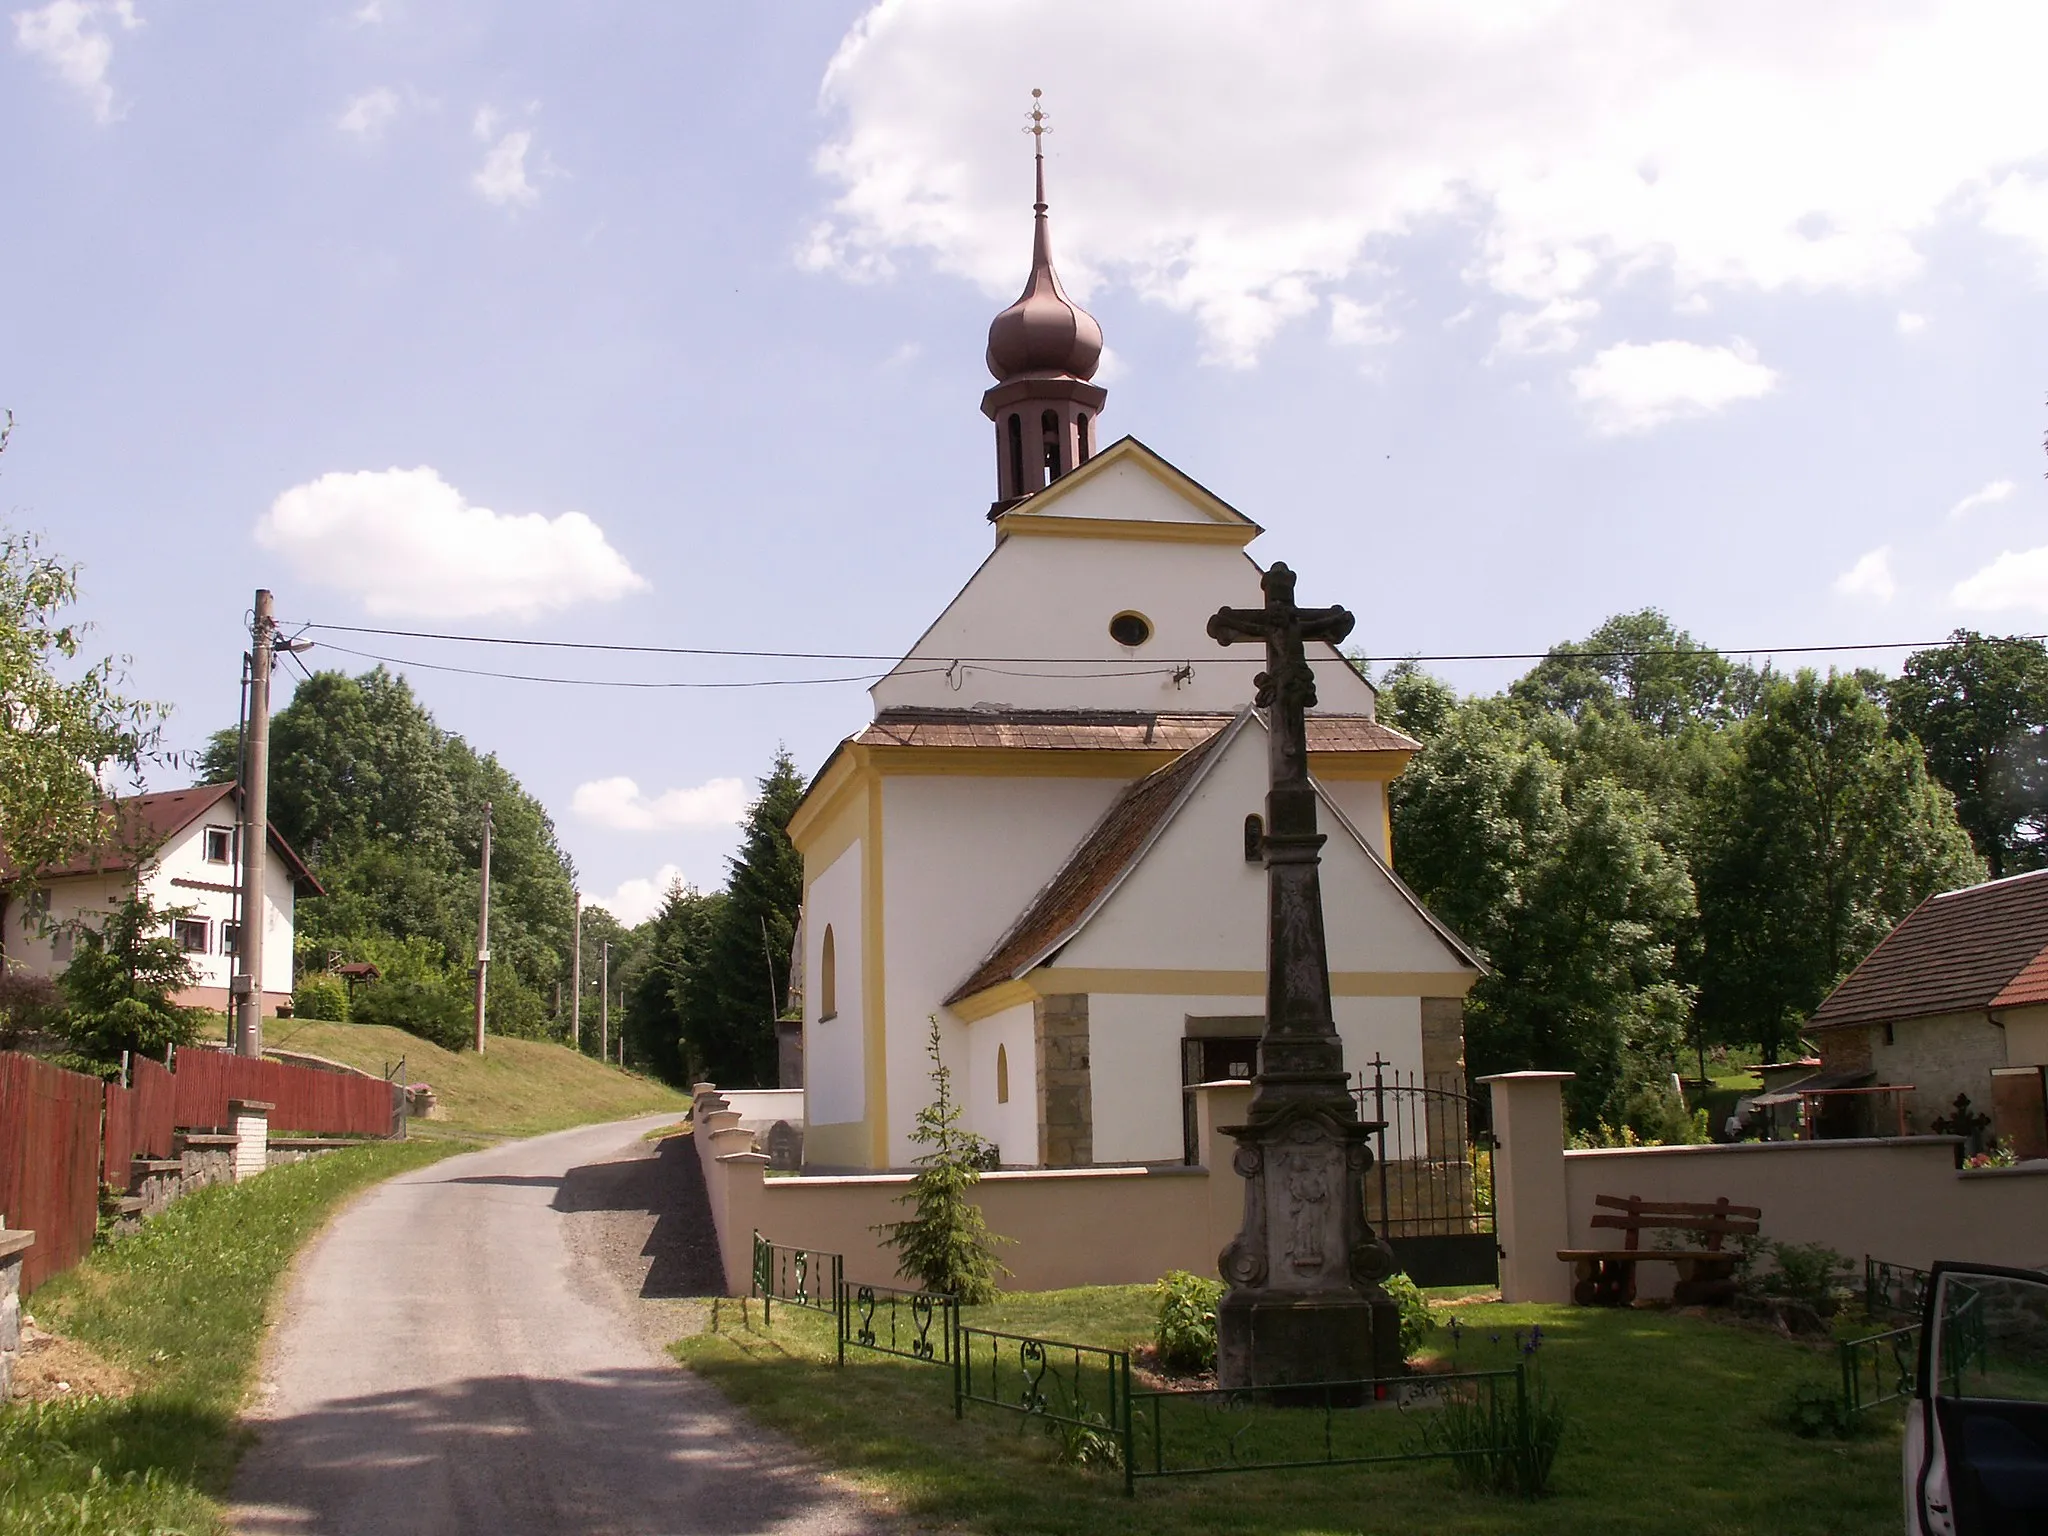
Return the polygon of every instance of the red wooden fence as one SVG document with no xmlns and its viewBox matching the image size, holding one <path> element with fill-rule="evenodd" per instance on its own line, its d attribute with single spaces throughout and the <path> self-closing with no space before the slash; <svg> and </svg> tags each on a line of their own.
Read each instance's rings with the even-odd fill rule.
<svg viewBox="0 0 2048 1536">
<path fill-rule="evenodd" d="M 134 1157 L 168 1157 L 173 1149 L 173 1128 L 207 1130 L 227 1128 L 230 1098 L 271 1102 L 272 1134 L 391 1136 L 399 1129 L 399 1086 L 378 1079 L 200 1049 L 178 1052 L 173 1071 L 148 1058 L 132 1060 L 130 1088 L 59 1069 L 25 1055 L 0 1054 L 0 1225 L 37 1232 L 24 1264 L 24 1292 L 77 1263 L 92 1246 L 97 1224 L 99 1191 L 103 1181 L 124 1192 L 129 1188 Z"/>
<path fill-rule="evenodd" d="M 24 1259 L 23 1291 L 77 1263 L 93 1245 L 98 1213 L 102 1088 L 99 1080 L 68 1072 L 20 1054 L 0 1053 L 0 1214 L 11 1229 L 33 1229 L 37 1238 Z"/>
<path fill-rule="evenodd" d="M 272 1134 L 349 1134 L 387 1136 L 394 1131 L 397 1087 L 381 1080 L 260 1059 L 243 1058 L 223 1051 L 190 1049 L 177 1053 L 173 1078 L 176 1090 L 175 1121 L 182 1128 L 228 1128 L 230 1099 L 260 1100 L 274 1105 L 269 1117 Z"/>
</svg>

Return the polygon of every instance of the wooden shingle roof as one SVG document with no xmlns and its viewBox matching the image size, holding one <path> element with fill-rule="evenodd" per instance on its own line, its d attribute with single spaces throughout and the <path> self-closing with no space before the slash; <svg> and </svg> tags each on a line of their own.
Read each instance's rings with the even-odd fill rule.
<svg viewBox="0 0 2048 1536">
<path fill-rule="evenodd" d="M 1226 713 L 1162 713 L 1123 711 L 946 710 L 900 709 L 883 711 L 855 740 L 858 745 L 953 748 L 1163 750 L 1185 752 L 1213 738 L 1234 717 Z M 1416 752 L 1421 744 L 1402 733 L 1363 716 L 1310 714 L 1307 721 L 1308 747 L 1312 753 L 1389 751 Z"/>
<path fill-rule="evenodd" d="M 1810 1018 L 1815 1029 L 1876 1023 L 2048 1001 L 2048 871 L 2040 871 L 1931 896 L 1912 912 L 1850 973 Z"/>
</svg>

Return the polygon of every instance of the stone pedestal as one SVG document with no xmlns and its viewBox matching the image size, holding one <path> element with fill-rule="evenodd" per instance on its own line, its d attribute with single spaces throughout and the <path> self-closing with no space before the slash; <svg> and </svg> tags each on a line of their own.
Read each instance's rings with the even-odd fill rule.
<svg viewBox="0 0 2048 1536">
<path fill-rule="evenodd" d="M 1369 1127 L 1322 1106 L 1290 1105 L 1261 1122 L 1226 1129 L 1239 1143 L 1232 1165 L 1245 1182 L 1245 1224 L 1220 1258 L 1220 1271 L 1230 1287 L 1218 1310 L 1218 1380 L 1225 1387 L 1266 1387 L 1389 1378 L 1403 1371 L 1398 1309 L 1379 1283 L 1393 1271 L 1393 1255 L 1365 1221 L 1364 1178 L 1372 1162 Z"/>
<path fill-rule="evenodd" d="M 34 1232 L 22 1230 L 0 1230 L 0 1408 L 11 1401 L 12 1373 L 20 1348 L 20 1285 L 25 1255 L 34 1243 Z"/>
</svg>

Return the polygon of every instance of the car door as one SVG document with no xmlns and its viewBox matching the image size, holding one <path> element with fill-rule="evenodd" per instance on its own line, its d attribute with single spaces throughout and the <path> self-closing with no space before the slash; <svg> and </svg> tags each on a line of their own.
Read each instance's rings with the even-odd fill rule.
<svg viewBox="0 0 2048 1536">
<path fill-rule="evenodd" d="M 1908 1536 L 2048 1536 L 2048 1273 L 1938 1262 L 1926 1285 L 1915 1395 L 1907 1423 L 1903 1465 Z"/>
</svg>

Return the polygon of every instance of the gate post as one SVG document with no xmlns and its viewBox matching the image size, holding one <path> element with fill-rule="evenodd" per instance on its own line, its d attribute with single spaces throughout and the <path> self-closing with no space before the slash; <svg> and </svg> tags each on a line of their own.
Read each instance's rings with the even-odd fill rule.
<svg viewBox="0 0 2048 1536">
<path fill-rule="evenodd" d="M 1571 1299 L 1571 1275 L 1556 1253 L 1569 1245 L 1569 1214 L 1565 1178 L 1562 1085 L 1575 1075 L 1567 1072 L 1518 1071 L 1480 1079 L 1492 1088 L 1495 1137 L 1493 1168 L 1496 1240 L 1501 1252 L 1501 1285 L 1503 1301 L 1565 1303 Z"/>
</svg>

